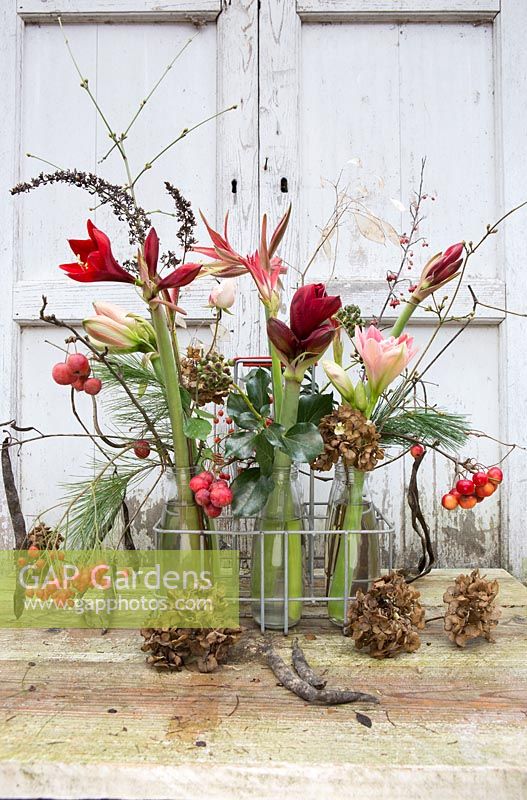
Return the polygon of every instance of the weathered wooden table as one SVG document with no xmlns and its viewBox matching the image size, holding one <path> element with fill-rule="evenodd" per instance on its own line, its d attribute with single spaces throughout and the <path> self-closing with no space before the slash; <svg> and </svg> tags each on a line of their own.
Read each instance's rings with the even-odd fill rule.
<svg viewBox="0 0 527 800">
<path fill-rule="evenodd" d="M 462 651 L 448 641 L 438 620 L 427 625 L 419 652 L 380 662 L 355 651 L 350 640 L 320 620 L 302 626 L 297 633 L 314 668 L 326 672 L 331 684 L 380 693 L 381 706 L 311 707 L 285 690 L 254 654 L 258 631 L 249 631 L 238 646 L 235 660 L 209 676 L 192 671 L 159 673 L 146 666 L 137 632 L 113 631 L 104 636 L 92 631 L 0 631 L 1 729 L 0 762 L 0 797 L 5 798 L 199 798 L 269 798 L 315 800 L 385 797 L 394 800 L 473 797 L 479 800 L 527 797 L 527 589 L 503 570 L 488 570 L 488 575 L 500 578 L 503 613 L 494 644 L 475 642 Z M 458 571 L 437 570 L 419 584 L 429 617 L 440 614 L 443 590 Z M 370 729 L 356 723 L 355 710 L 367 713 L 374 723 Z M 286 657 L 291 643 L 277 633 L 275 644 Z"/>
</svg>

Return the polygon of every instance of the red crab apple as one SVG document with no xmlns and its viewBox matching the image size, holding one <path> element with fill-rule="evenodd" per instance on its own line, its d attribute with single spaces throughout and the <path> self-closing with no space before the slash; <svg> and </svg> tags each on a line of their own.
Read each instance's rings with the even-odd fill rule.
<svg viewBox="0 0 527 800">
<path fill-rule="evenodd" d="M 226 484 L 216 482 L 211 485 L 210 492 L 210 499 L 212 504 L 221 508 L 225 507 L 231 503 L 233 498 L 232 491 Z"/>
<path fill-rule="evenodd" d="M 76 377 L 73 373 L 69 365 L 64 362 L 61 362 L 54 365 L 52 369 L 52 377 L 55 382 L 60 385 L 70 385 Z"/>
<path fill-rule="evenodd" d="M 466 479 L 462 479 L 457 481 L 456 488 L 460 495 L 469 496 L 474 494 L 475 488 L 474 481 Z"/>
<path fill-rule="evenodd" d="M 149 442 L 143 439 L 141 440 L 137 440 L 134 444 L 133 451 L 137 457 L 143 459 L 148 457 L 150 453 L 150 447 Z"/>
<path fill-rule="evenodd" d="M 89 395 L 95 396 L 100 392 L 102 387 L 102 383 L 100 379 L 94 377 L 90 377 L 85 380 L 84 386 L 84 391 Z"/>
<path fill-rule="evenodd" d="M 415 444 L 411 447 L 410 452 L 411 454 L 414 459 L 421 457 L 425 452 L 425 448 L 420 444 Z"/>
<path fill-rule="evenodd" d="M 463 495 L 459 498 L 458 502 L 460 506 L 464 509 L 472 509 L 477 503 L 477 497 L 473 494 L 471 495 Z"/>
<path fill-rule="evenodd" d="M 498 467 L 491 467 L 487 473 L 488 480 L 498 484 L 502 482 L 503 478 L 503 474 L 502 470 Z"/>
<path fill-rule="evenodd" d="M 87 377 L 91 372 L 90 364 L 86 356 L 80 353 L 74 353 L 69 355 L 66 362 L 75 376 Z"/>
<path fill-rule="evenodd" d="M 80 376 L 73 380 L 72 384 L 71 384 L 74 389 L 79 392 L 84 390 L 85 385 L 86 381 L 86 377 Z"/>
<path fill-rule="evenodd" d="M 495 484 L 489 481 L 482 486 L 477 486 L 475 490 L 476 497 L 483 498 L 488 497 L 492 495 L 496 491 L 497 487 Z"/>
<path fill-rule="evenodd" d="M 487 483 L 488 479 L 487 473 L 483 472 L 477 472 L 471 477 L 476 487 L 480 487 L 485 485 Z"/>
<path fill-rule="evenodd" d="M 442 496 L 442 505 L 445 509 L 449 510 L 453 510 L 458 507 L 458 499 L 452 493 L 448 493 Z"/>
</svg>

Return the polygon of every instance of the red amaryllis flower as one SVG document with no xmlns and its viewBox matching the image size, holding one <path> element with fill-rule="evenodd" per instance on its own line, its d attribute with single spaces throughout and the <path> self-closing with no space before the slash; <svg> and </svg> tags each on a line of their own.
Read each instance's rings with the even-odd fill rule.
<svg viewBox="0 0 527 800">
<path fill-rule="evenodd" d="M 451 246 L 443 253 L 439 253 L 431 258 L 424 267 L 419 283 L 412 295 L 413 302 L 417 304 L 421 302 L 428 296 L 456 277 L 459 273 L 459 269 L 463 260 L 462 256 L 464 244 L 461 242 Z"/>
<path fill-rule="evenodd" d="M 281 259 L 274 255 L 285 233 L 291 212 L 291 205 L 286 212 L 279 222 L 268 244 L 267 239 L 267 215 L 263 216 L 262 222 L 261 237 L 259 249 L 251 255 L 243 256 L 236 252 L 229 242 L 227 230 L 228 214 L 226 215 L 223 235 L 213 229 L 201 213 L 202 218 L 206 226 L 214 246 L 210 247 L 198 246 L 191 248 L 196 252 L 216 260 L 204 267 L 206 271 L 218 277 L 238 277 L 249 272 L 254 279 L 262 302 L 267 306 L 276 309 L 279 303 L 279 295 L 278 291 L 280 275 L 286 273 L 287 269 L 283 265 Z"/>
<path fill-rule="evenodd" d="M 87 226 L 90 239 L 84 240 L 69 239 L 69 244 L 72 250 L 77 257 L 77 262 L 66 264 L 61 264 L 60 268 L 72 279 L 81 282 L 108 281 L 135 283 L 134 277 L 119 265 L 112 254 L 110 241 L 107 235 L 94 226 L 92 222 L 88 219 Z"/>
<path fill-rule="evenodd" d="M 177 268 L 159 281 L 157 285 L 158 291 L 165 289 L 178 289 L 191 283 L 197 276 L 202 268 L 202 264 L 196 263 L 189 263 Z"/>
<path fill-rule="evenodd" d="M 330 320 L 341 306 L 340 296 L 328 296 L 323 284 L 310 284 L 297 290 L 291 303 L 290 312 L 290 326 L 273 317 L 268 320 L 267 325 L 268 336 L 277 351 L 282 362 L 287 366 L 301 366 L 300 380 L 309 363 L 313 363 L 327 349 L 335 334 L 335 327 Z"/>
</svg>

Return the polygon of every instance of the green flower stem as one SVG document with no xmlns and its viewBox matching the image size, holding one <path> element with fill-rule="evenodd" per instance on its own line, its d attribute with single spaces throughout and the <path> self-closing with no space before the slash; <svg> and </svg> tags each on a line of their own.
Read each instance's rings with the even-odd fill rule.
<svg viewBox="0 0 527 800">
<path fill-rule="evenodd" d="M 406 303 L 401 312 L 392 329 L 390 335 L 396 338 L 400 336 L 407 324 L 411 316 L 419 305 L 411 301 Z"/>
<path fill-rule="evenodd" d="M 342 598 L 328 601 L 328 615 L 335 622 L 341 626 L 344 622 L 345 566 L 345 556 L 344 537 L 341 535 L 338 547 L 338 552 L 334 572 L 331 579 L 329 597 Z M 363 502 L 362 497 L 365 477 L 365 473 L 359 470 L 353 470 L 353 480 L 349 490 L 348 504 L 343 525 L 343 529 L 348 532 L 362 529 Z M 348 533 L 347 543 L 348 555 L 348 576 L 352 575 L 354 566 L 360 546 L 361 534 Z M 351 588 L 351 581 L 348 577 L 348 594 Z"/>
<path fill-rule="evenodd" d="M 289 472 L 291 465 L 291 458 L 281 451 L 277 451 L 275 456 L 273 470 L 274 487 L 267 502 L 261 527 L 262 531 L 278 531 L 276 536 L 268 535 L 264 536 L 264 567 L 265 571 L 264 588 L 264 597 L 275 597 L 280 595 L 285 588 L 282 582 L 284 578 L 283 536 L 281 532 L 285 530 L 293 532 L 288 537 L 288 551 L 287 555 L 288 573 L 288 597 L 301 597 L 303 586 L 302 579 L 301 534 L 302 522 L 294 508 Z M 281 410 L 280 423 L 287 430 L 295 424 L 297 420 L 300 391 L 300 383 L 293 379 L 286 379 Z M 283 627 L 283 607 L 276 603 L 266 605 L 266 616 L 271 627 Z M 289 624 L 295 624 L 301 617 L 302 604 L 300 600 L 288 603 L 288 612 Z M 260 593 L 260 555 L 256 553 L 256 561 L 253 573 L 253 597 L 258 598 Z M 281 622 L 276 623 L 277 617 Z"/>
<path fill-rule="evenodd" d="M 193 494 L 185 479 L 181 479 L 179 469 L 188 469 L 190 474 L 190 462 L 188 442 L 183 430 L 184 413 L 182 405 L 179 386 L 180 384 L 173 341 L 168 327 L 166 312 L 158 305 L 151 309 L 151 316 L 156 335 L 158 345 L 159 359 L 162 369 L 162 376 L 166 394 L 168 409 L 171 425 L 175 464 L 178 469 L 175 473 L 178 484 L 178 497 L 181 502 L 188 504 L 187 521 L 187 530 L 200 530 L 198 511 L 193 501 Z"/>
<path fill-rule="evenodd" d="M 273 392 L 274 414 L 276 420 L 280 420 L 282 412 L 283 393 L 282 382 L 282 372 L 280 359 L 275 348 L 268 338 L 268 347 L 272 362 L 271 371 Z M 274 315 L 270 311 L 266 306 L 265 311 L 267 320 Z"/>
</svg>

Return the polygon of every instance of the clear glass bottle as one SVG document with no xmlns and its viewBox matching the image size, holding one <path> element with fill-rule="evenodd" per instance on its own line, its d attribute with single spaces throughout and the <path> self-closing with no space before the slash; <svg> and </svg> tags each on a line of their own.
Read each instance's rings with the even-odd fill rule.
<svg viewBox="0 0 527 800">
<path fill-rule="evenodd" d="M 159 550 L 191 550 L 208 549 L 209 545 L 207 533 L 203 530 L 204 524 L 202 511 L 193 501 L 182 497 L 182 487 L 188 486 L 191 479 L 196 473 L 196 467 L 189 468 L 176 468 L 166 474 L 164 483 L 165 501 L 160 520 L 154 528 L 156 536 L 155 546 Z"/>
<path fill-rule="evenodd" d="M 263 511 L 258 528 L 260 532 L 252 536 L 251 577 L 252 618 L 263 628 L 286 630 L 299 622 L 302 612 L 303 582 L 302 536 L 303 522 L 302 489 L 297 466 L 276 467 L 273 472 L 274 488 Z"/>
<path fill-rule="evenodd" d="M 325 569 L 327 580 L 326 589 L 328 597 L 333 598 L 328 601 L 328 614 L 332 622 L 340 626 L 344 624 L 345 610 L 344 598 L 347 592 L 348 598 L 354 596 L 358 588 L 366 591 L 371 581 L 379 576 L 380 558 L 380 546 L 377 519 L 366 484 L 366 473 L 346 467 L 342 462 L 338 462 L 335 468 L 335 475 L 328 502 L 326 525 L 326 530 L 347 531 L 346 537 L 342 534 L 326 535 Z"/>
</svg>

